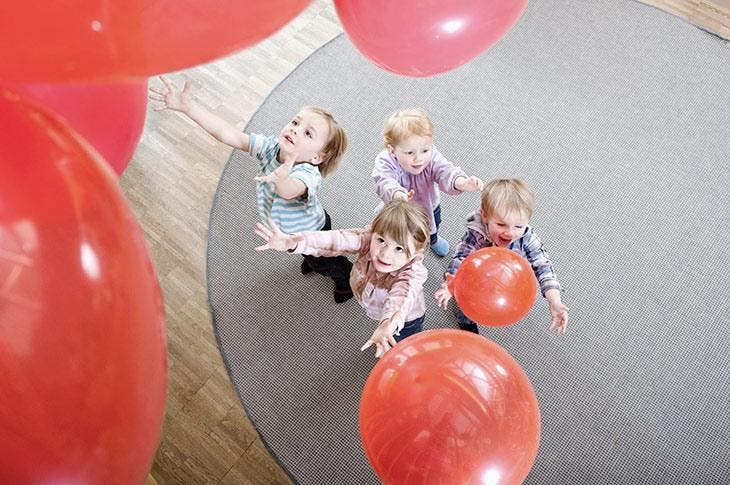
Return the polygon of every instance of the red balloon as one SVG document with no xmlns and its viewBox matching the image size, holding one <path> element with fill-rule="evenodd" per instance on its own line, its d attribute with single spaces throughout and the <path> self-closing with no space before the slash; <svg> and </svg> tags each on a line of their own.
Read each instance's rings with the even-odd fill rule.
<svg viewBox="0 0 730 485">
<path fill-rule="evenodd" d="M 533 272 L 528 262 L 518 254 L 505 248 L 490 247 L 478 250 L 467 257 L 459 267 L 450 287 L 460 309 L 468 317 L 477 323 L 490 326 L 508 326 L 520 320 L 529 313 L 536 299 L 537 283 Z"/>
<path fill-rule="evenodd" d="M 6 89 L 0 88 L 0 225 L 0 430 L 0 483 L 142 483 L 149 471 L 159 438 L 165 403 L 167 373 L 166 342 L 161 294 L 142 234 L 111 172 L 84 141 L 51 112 Z"/>
<path fill-rule="evenodd" d="M 27 95 L 39 101 L 63 117 L 67 123 L 93 146 L 120 176 L 128 164 L 137 146 L 144 127 L 147 104 L 147 80 L 145 80 L 102 84 L 8 84 L 8 88 Z"/>
<path fill-rule="evenodd" d="M 309 0 L 200 0 L 188 1 L 166 0 L 83 0 L 43 2 L 41 9 L 36 1 L 4 0 L 0 5 L 0 80 L 27 82 L 56 82 L 102 80 L 109 81 L 168 72 L 200 64 L 234 52 L 268 37 L 297 15 L 309 4 Z"/>
<path fill-rule="evenodd" d="M 337 13 L 346 33 L 360 52 L 378 66 L 393 73 L 416 77 L 430 76 L 453 69 L 467 62 L 493 45 L 517 22 L 527 5 L 527 0 L 451 0 L 447 2 L 440 0 L 334 0 Z"/>
<path fill-rule="evenodd" d="M 365 384 L 360 405 L 360 429 L 364 450 L 377 476 L 386 484 L 420 484 L 431 483 L 454 484 L 479 483 L 495 485 L 520 484 L 533 465 L 539 445 L 540 427 L 539 405 L 528 378 L 517 362 L 499 345 L 476 334 L 455 329 L 439 329 L 422 332 L 401 341 L 375 365 Z"/>
</svg>

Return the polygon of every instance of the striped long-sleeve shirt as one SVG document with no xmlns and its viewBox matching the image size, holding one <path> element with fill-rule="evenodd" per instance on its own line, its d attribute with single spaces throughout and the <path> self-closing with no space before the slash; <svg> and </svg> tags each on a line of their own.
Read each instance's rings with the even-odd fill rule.
<svg viewBox="0 0 730 485">
<path fill-rule="evenodd" d="M 324 210 L 317 196 L 317 192 L 320 187 L 322 178 L 318 168 L 308 163 L 298 163 L 293 166 L 289 176 L 302 182 L 307 188 L 306 195 L 292 199 L 284 199 L 278 195 L 269 183 L 259 182 L 257 189 L 257 199 L 259 218 L 262 223 L 268 225 L 270 216 L 284 233 L 290 234 L 295 232 L 320 230 L 325 225 L 325 215 Z M 281 164 L 277 159 L 279 151 L 279 142 L 277 137 L 254 134 L 250 134 L 249 153 L 257 158 L 259 162 L 259 175 L 266 175 L 278 168 Z"/>
<path fill-rule="evenodd" d="M 532 227 L 528 225 L 521 237 L 513 241 L 507 248 L 519 254 L 529 262 L 540 286 L 543 296 L 548 289 L 561 289 L 548 254 L 540 238 L 533 232 Z M 467 231 L 455 249 L 455 255 L 446 272 L 454 275 L 464 259 L 477 250 L 488 247 L 495 246 L 489 235 L 487 227 L 482 220 L 480 213 L 476 211 L 468 216 L 466 224 Z"/>
</svg>

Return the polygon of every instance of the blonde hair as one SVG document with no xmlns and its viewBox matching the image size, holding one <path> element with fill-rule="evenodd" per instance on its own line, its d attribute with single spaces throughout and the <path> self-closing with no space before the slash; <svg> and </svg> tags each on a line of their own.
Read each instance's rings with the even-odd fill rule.
<svg viewBox="0 0 730 485">
<path fill-rule="evenodd" d="M 304 106 L 301 111 L 307 111 L 319 115 L 327 122 L 329 137 L 322 150 L 323 161 L 317 166 L 323 178 L 336 170 L 343 155 L 347 147 L 347 137 L 344 130 L 335 119 L 331 113 L 318 106 Z"/>
<path fill-rule="evenodd" d="M 529 219 L 532 215 L 535 205 L 533 192 L 525 180 L 518 178 L 510 179 L 497 179 L 489 181 L 484 187 L 481 193 L 481 208 L 486 218 L 489 219 L 496 214 L 506 215 L 515 212 L 525 215 Z"/>
<path fill-rule="evenodd" d="M 386 148 L 395 146 L 406 138 L 413 135 L 428 137 L 433 137 L 433 123 L 425 112 L 418 109 L 413 108 L 394 112 L 390 115 L 385 124 L 383 134 L 384 144 Z"/>
<path fill-rule="evenodd" d="M 371 223 L 371 230 L 376 233 L 391 238 L 404 248 L 406 256 L 411 259 L 412 255 L 410 251 L 410 238 L 414 239 L 416 252 L 423 251 L 430 239 L 430 225 L 428 215 L 422 207 L 410 201 L 392 200 L 380 212 Z"/>
</svg>

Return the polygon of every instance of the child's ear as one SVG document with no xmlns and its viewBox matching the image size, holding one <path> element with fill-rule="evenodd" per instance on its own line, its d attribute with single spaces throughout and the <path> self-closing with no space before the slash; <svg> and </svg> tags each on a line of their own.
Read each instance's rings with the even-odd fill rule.
<svg viewBox="0 0 730 485">
<path fill-rule="evenodd" d="M 388 144 L 385 146 L 389 153 L 394 155 L 394 147 L 392 145 Z"/>
<path fill-rule="evenodd" d="M 309 160 L 310 165 L 318 165 L 326 161 L 325 155 L 323 153 L 319 153 Z"/>
<path fill-rule="evenodd" d="M 481 218 L 484 224 L 487 224 L 487 219 L 486 214 L 483 208 L 479 208 L 481 209 L 479 210 Z"/>
</svg>

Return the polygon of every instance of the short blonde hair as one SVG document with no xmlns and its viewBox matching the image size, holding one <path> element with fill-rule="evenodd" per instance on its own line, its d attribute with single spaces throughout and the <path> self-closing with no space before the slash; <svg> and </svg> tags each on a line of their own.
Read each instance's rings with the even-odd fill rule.
<svg viewBox="0 0 730 485">
<path fill-rule="evenodd" d="M 384 143 L 385 147 L 394 147 L 406 138 L 413 135 L 428 137 L 433 137 L 433 123 L 425 112 L 418 109 L 413 108 L 394 112 L 390 115 L 385 124 L 383 132 Z"/>
<path fill-rule="evenodd" d="M 525 180 L 518 178 L 510 179 L 497 179 L 489 181 L 484 187 L 481 193 L 481 208 L 486 218 L 489 219 L 496 214 L 506 215 L 515 212 L 525 215 L 529 219 L 532 215 L 535 203 L 533 192 Z"/>
<path fill-rule="evenodd" d="M 344 130 L 335 119 L 331 113 L 318 106 L 304 106 L 301 111 L 307 111 L 319 115 L 327 122 L 329 137 L 322 150 L 323 161 L 317 166 L 323 178 L 336 170 L 343 155 L 347 147 L 347 137 Z"/>
<path fill-rule="evenodd" d="M 426 211 L 419 205 L 410 201 L 398 200 L 391 200 L 380 212 L 371 223 L 371 230 L 376 233 L 391 238 L 404 248 L 406 256 L 410 259 L 413 255 L 410 250 L 410 238 L 414 239 L 416 252 L 423 251 L 430 239 L 430 223 Z"/>
</svg>

